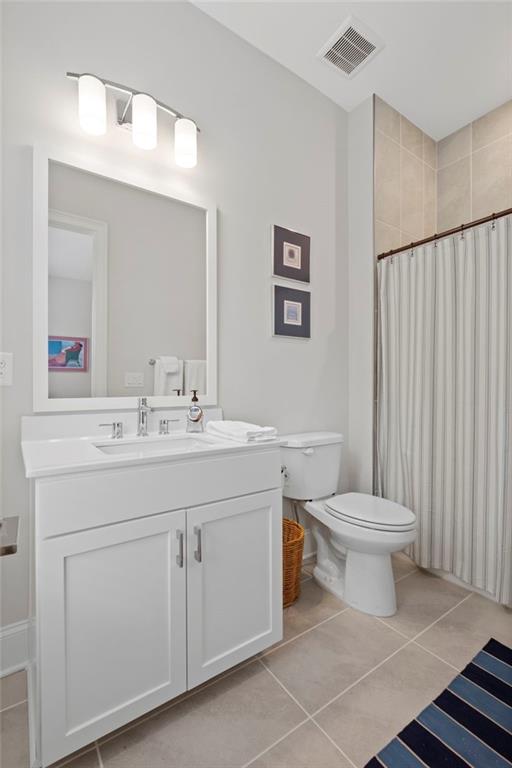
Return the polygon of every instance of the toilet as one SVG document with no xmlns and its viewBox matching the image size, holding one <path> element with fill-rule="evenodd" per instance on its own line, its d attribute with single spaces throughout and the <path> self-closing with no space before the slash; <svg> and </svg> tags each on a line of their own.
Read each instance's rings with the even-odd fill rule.
<svg viewBox="0 0 512 768">
<path fill-rule="evenodd" d="M 365 613 L 382 617 L 393 615 L 396 611 L 396 595 L 390 554 L 402 550 L 416 539 L 416 517 L 410 509 L 391 501 L 364 493 L 348 493 L 336 495 L 341 465 L 343 435 L 331 432 L 312 432 L 281 436 L 284 480 L 283 495 L 289 500 L 297 503 L 314 518 L 313 533 L 317 548 L 317 561 L 313 576 L 321 586 L 351 606 Z"/>
</svg>

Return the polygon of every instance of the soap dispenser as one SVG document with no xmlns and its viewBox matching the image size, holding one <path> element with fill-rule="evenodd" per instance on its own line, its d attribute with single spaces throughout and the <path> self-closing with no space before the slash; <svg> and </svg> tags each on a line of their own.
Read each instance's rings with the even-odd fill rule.
<svg viewBox="0 0 512 768">
<path fill-rule="evenodd" d="M 191 390 L 192 394 L 192 401 L 187 414 L 187 423 L 186 432 L 203 432 L 203 410 L 198 404 L 197 390 Z"/>
</svg>

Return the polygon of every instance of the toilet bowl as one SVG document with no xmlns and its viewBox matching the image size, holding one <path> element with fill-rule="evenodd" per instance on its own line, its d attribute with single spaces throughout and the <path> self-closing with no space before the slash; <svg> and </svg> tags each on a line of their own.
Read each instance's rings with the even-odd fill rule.
<svg viewBox="0 0 512 768">
<path fill-rule="evenodd" d="M 382 617 L 393 615 L 396 611 L 396 598 L 391 559 L 391 554 L 403 549 L 416 539 L 416 522 L 414 514 L 408 509 L 392 502 L 365 494 L 348 493 L 316 501 L 302 502 L 301 506 L 315 519 L 313 533 L 317 547 L 317 562 L 313 577 L 326 589 L 352 607 L 369 614 Z M 344 509 L 361 510 L 359 518 L 354 518 L 344 514 Z M 368 521 L 365 517 L 370 506 L 376 512 Z M 399 519 L 399 523 L 389 522 Z"/>
<path fill-rule="evenodd" d="M 317 561 L 313 576 L 321 586 L 351 606 L 365 613 L 381 617 L 393 615 L 396 611 L 396 597 L 391 560 L 391 554 L 403 549 L 416 539 L 416 517 L 410 509 L 394 502 L 367 494 L 357 493 L 335 494 L 340 468 L 343 437 L 336 433 L 303 433 L 283 436 L 284 496 L 297 503 L 314 518 L 313 533 L 317 548 Z"/>
</svg>

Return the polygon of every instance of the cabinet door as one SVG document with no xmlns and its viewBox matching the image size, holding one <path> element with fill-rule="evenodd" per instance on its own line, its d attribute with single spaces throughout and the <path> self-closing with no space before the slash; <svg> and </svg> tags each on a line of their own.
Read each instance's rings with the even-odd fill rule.
<svg viewBox="0 0 512 768">
<path fill-rule="evenodd" d="M 177 511 L 48 539 L 39 544 L 37 556 L 39 636 L 38 649 L 41 689 L 41 733 L 42 759 L 45 766 L 186 690 L 186 579 L 184 562 L 180 556 L 180 535 L 185 535 L 185 512 Z"/>
<path fill-rule="evenodd" d="M 188 684 L 190 688 L 255 654 L 282 638 L 282 550 L 281 515 L 282 496 L 280 491 L 271 491 L 187 510 Z"/>
</svg>

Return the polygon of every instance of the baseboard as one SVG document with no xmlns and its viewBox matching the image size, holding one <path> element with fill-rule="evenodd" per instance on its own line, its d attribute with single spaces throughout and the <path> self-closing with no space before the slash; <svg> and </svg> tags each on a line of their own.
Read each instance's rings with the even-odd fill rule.
<svg viewBox="0 0 512 768">
<path fill-rule="evenodd" d="M 30 624 L 28 620 L 4 626 L 0 628 L 0 678 L 8 675 L 27 667 L 29 656 L 29 628 Z"/>
</svg>

